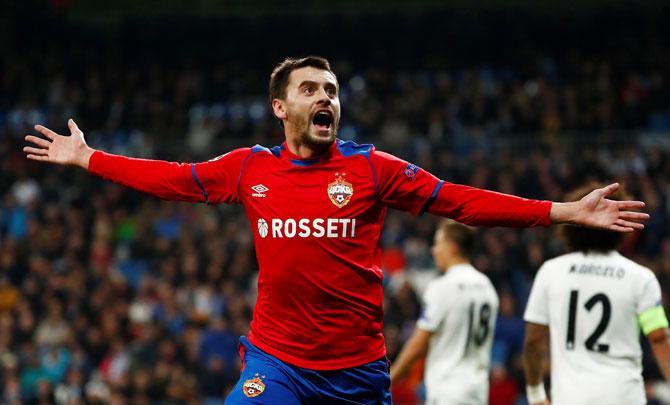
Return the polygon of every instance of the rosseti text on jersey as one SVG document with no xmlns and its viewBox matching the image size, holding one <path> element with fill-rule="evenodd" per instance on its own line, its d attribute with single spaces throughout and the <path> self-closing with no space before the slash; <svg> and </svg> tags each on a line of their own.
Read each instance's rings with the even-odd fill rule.
<svg viewBox="0 0 670 405">
<path fill-rule="evenodd" d="M 263 232 L 259 225 L 259 233 L 261 237 L 271 236 L 273 238 L 307 238 L 311 237 L 318 238 L 354 238 L 356 235 L 356 218 L 324 218 L 306 219 L 308 218 L 296 219 L 291 218 L 285 219 L 273 218 L 269 221 L 270 231 Z"/>
</svg>

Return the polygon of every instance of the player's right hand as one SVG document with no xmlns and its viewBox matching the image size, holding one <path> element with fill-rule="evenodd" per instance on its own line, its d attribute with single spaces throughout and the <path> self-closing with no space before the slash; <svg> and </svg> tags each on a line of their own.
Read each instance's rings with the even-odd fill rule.
<svg viewBox="0 0 670 405">
<path fill-rule="evenodd" d="M 41 125 L 35 125 L 35 130 L 42 134 L 46 139 L 31 135 L 26 135 L 25 140 L 35 146 L 25 146 L 23 150 L 27 155 L 28 159 L 64 165 L 73 165 L 88 169 L 88 165 L 90 157 L 96 151 L 87 145 L 84 139 L 83 132 L 79 129 L 74 121 L 71 118 L 68 123 L 71 134 L 67 136 L 60 135 L 49 129 Z"/>
<path fill-rule="evenodd" d="M 549 403 L 551 402 L 547 400 L 545 401 L 532 403 L 528 405 L 552 405 Z"/>
</svg>

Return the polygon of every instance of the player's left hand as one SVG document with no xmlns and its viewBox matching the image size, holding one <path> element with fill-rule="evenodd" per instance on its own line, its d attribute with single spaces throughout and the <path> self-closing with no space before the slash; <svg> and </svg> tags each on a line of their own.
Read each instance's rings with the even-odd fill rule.
<svg viewBox="0 0 670 405">
<path fill-rule="evenodd" d="M 631 232 L 645 228 L 644 224 L 640 222 L 646 221 L 650 216 L 646 213 L 631 211 L 644 208 L 645 204 L 641 201 L 616 201 L 605 198 L 619 190 L 619 183 L 614 183 L 605 187 L 594 190 L 575 203 L 576 210 L 573 222 L 582 226 L 619 232 Z"/>
</svg>

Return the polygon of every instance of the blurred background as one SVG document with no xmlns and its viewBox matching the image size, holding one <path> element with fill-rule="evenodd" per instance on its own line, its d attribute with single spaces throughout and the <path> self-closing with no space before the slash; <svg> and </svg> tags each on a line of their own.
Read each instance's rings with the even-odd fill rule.
<svg viewBox="0 0 670 405">
<path fill-rule="evenodd" d="M 218 1 L 148 1 L 4 0 L 0 10 L 0 404 L 93 404 L 220 404 L 238 376 L 237 337 L 247 332 L 255 298 L 256 263 L 250 229 L 240 206 L 207 206 L 162 202 L 76 171 L 27 161 L 21 151 L 24 136 L 38 122 L 66 134 L 66 120 L 73 116 L 93 147 L 125 155 L 183 161 L 204 161 L 239 146 L 281 144 L 284 134 L 268 109 L 267 84 L 272 67 L 286 56 L 322 55 L 330 59 L 341 84 L 342 117 L 340 138 L 367 143 L 411 161 L 446 180 L 533 198 L 560 200 L 566 191 L 592 180 L 622 182 L 635 197 L 644 200 L 652 217 L 645 230 L 629 236 L 622 249 L 625 255 L 651 268 L 661 281 L 666 309 L 670 283 L 670 7 L 662 2 L 580 0 L 550 4 L 528 0 L 486 1 Z M 544 260 L 566 252 L 558 228 L 529 230 L 481 229 L 473 264 L 493 280 L 501 298 L 491 374 L 491 404 L 525 404 L 520 356 L 524 326 L 522 315 L 534 274 Z M 414 328 L 425 283 L 437 274 L 429 252 L 437 218 L 390 211 L 383 236 L 385 283 L 385 330 L 391 360 Z M 422 404 L 421 364 L 408 378 L 392 387 L 396 405 Z M 668 403 L 668 389 L 645 347 L 644 374 L 651 403 Z"/>
</svg>

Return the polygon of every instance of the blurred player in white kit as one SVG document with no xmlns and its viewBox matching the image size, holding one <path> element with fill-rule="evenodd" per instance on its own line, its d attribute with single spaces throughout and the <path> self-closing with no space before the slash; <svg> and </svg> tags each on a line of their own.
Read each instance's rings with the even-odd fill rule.
<svg viewBox="0 0 670 405">
<path fill-rule="evenodd" d="M 551 366 L 551 402 L 555 405 L 603 404 L 639 405 L 647 403 L 642 375 L 642 352 L 639 340 L 641 330 L 649 340 L 660 369 L 666 380 L 670 382 L 670 337 L 667 318 L 661 303 L 661 291 L 659 283 L 652 271 L 624 257 L 616 251 L 622 237 L 620 233 L 577 227 L 565 227 L 564 236 L 571 252 L 547 261 L 540 268 L 535 278 L 524 316 L 527 323 L 524 350 L 524 364 L 527 386 L 527 397 L 530 405 L 549 404 L 543 384 L 542 363 L 550 344 Z M 570 196 L 585 195 L 585 188 L 574 192 Z M 626 198 L 620 190 L 611 199 Z"/>
<path fill-rule="evenodd" d="M 428 285 L 423 297 L 424 308 L 415 330 L 391 367 L 391 380 L 395 381 L 407 373 L 413 363 L 427 353 L 424 377 L 427 396 L 426 405 L 479 405 L 488 403 L 488 387 L 491 350 L 499 302 L 497 294 L 490 280 L 470 264 L 468 259 L 474 246 L 474 230 L 451 220 L 444 220 L 436 231 L 432 252 L 436 265 L 445 273 Z"/>
</svg>

